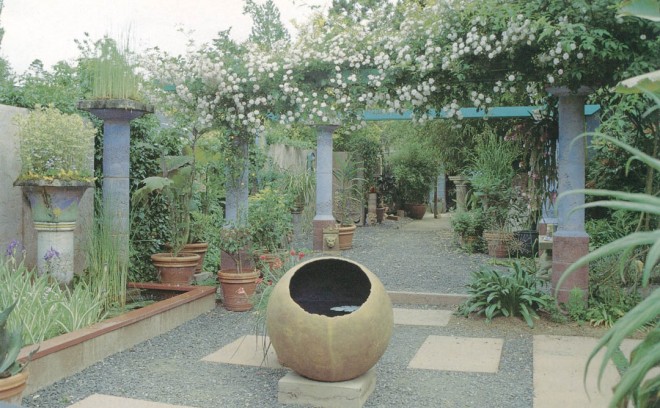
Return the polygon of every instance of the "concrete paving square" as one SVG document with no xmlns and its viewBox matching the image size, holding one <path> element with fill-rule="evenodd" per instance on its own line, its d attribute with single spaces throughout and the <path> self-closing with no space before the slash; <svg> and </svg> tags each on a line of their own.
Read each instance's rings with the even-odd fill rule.
<svg viewBox="0 0 660 408">
<path fill-rule="evenodd" d="M 149 401 L 126 398 L 100 394 L 94 394 L 74 404 L 69 406 L 69 408 L 115 408 L 119 407 L 124 408 L 193 408 L 187 406 L 167 404 Z"/>
<path fill-rule="evenodd" d="M 504 339 L 496 338 L 476 338 L 441 336 L 432 335 L 427 338 L 408 365 L 409 368 L 467 372 L 473 372 L 494 373 L 498 372 Z"/>
<path fill-rule="evenodd" d="M 445 326 L 448 324 L 453 312 L 448 310 L 431 310 L 415 309 L 393 308 L 394 318 L 394 323 L 400 325 L 410 325 L 433 326 Z"/>
<path fill-rule="evenodd" d="M 583 380 L 585 365 L 588 358 L 599 339 L 586 337 L 538 335 L 534 337 L 533 344 L 534 366 L 533 370 L 534 386 L 534 408 L 548 408 L 561 407 L 565 408 L 600 407 L 607 406 L 612 395 L 611 389 L 617 382 L 619 377 L 615 367 L 611 363 L 606 369 L 601 382 L 600 391 L 597 386 L 597 377 L 603 355 L 602 351 L 592 360 L 586 382 L 586 388 Z M 639 341 L 625 340 L 622 346 L 622 350 L 627 356 Z"/>
<path fill-rule="evenodd" d="M 246 335 L 227 345 L 215 352 L 203 358 L 202 361 L 231 364 L 255 366 L 271 368 L 283 368 L 278 362 L 274 348 L 270 347 L 265 358 L 263 352 L 264 344 L 268 344 L 268 337 L 257 336 L 253 335 Z"/>
</svg>

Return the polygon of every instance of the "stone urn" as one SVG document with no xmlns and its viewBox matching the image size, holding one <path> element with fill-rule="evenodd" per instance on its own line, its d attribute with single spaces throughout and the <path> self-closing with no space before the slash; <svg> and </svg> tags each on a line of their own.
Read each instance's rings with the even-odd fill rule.
<svg viewBox="0 0 660 408">
<path fill-rule="evenodd" d="M 55 180 L 30 180 L 26 181 L 15 181 L 14 186 L 21 186 L 30 206 L 32 218 L 37 234 L 37 266 L 39 273 L 50 273 L 60 284 L 69 284 L 73 277 L 74 271 L 74 232 L 78 216 L 78 210 L 79 204 L 86 190 L 93 186 L 93 182 Z"/>
<path fill-rule="evenodd" d="M 267 308 L 267 330 L 271 341 L 281 363 L 303 376 L 313 380 L 331 382 L 351 380 L 365 373 L 376 364 L 388 346 L 393 326 L 393 312 L 389 297 L 383 285 L 375 275 L 362 265 L 346 259 L 333 257 L 319 257 L 297 265 L 285 273 L 273 290 Z"/>
</svg>

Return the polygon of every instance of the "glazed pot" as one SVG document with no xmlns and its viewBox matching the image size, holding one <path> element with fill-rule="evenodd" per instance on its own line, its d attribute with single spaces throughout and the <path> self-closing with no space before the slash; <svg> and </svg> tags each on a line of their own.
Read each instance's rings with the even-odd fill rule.
<svg viewBox="0 0 660 408">
<path fill-rule="evenodd" d="M 367 372 L 380 358 L 387 348 L 393 328 L 393 312 L 389 297 L 382 284 L 376 276 L 362 265 L 344 258 L 319 257 L 297 265 L 286 272 L 272 291 L 267 308 L 267 331 L 278 358 L 283 364 L 303 376 L 314 380 L 331 382 L 351 380 Z"/>
</svg>

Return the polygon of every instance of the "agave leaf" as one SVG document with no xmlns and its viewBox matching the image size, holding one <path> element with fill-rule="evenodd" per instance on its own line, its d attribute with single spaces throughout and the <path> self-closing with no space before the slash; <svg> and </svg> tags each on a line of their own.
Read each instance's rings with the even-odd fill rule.
<svg viewBox="0 0 660 408">
<path fill-rule="evenodd" d="M 615 389 L 614 394 L 610 403 L 610 407 L 616 407 L 626 396 L 628 390 L 638 388 L 649 370 L 660 363 L 660 330 L 656 329 L 654 332 L 649 334 L 644 341 L 637 347 L 644 347 L 643 357 L 632 363 L 630 365 L 621 378 Z"/>
<path fill-rule="evenodd" d="M 20 331 L 16 331 L 10 334 L 9 341 L 9 348 L 7 349 L 2 361 L 0 361 L 0 373 L 4 372 L 14 365 L 19 354 L 22 346 L 22 340 Z"/>
<path fill-rule="evenodd" d="M 643 407 L 652 407 L 657 406 L 660 401 L 660 395 L 658 395 L 658 389 L 660 389 L 660 374 L 644 382 L 640 387 L 638 395 L 638 406 Z"/>
<path fill-rule="evenodd" d="M 644 232 L 636 232 L 605 245 L 586 255 L 576 261 L 566 269 L 558 281 L 555 291 L 556 294 L 565 280 L 569 275 L 581 267 L 602 257 L 613 254 L 626 249 L 632 246 L 636 246 L 648 244 L 649 245 L 655 244 L 660 238 L 660 230 Z"/>
<path fill-rule="evenodd" d="M 647 254 L 644 267 L 642 274 L 642 285 L 645 286 L 647 285 L 652 271 L 654 267 L 660 260 L 660 239 L 654 244 L 652 245 Z"/>
<path fill-rule="evenodd" d="M 655 321 L 660 313 L 660 289 L 656 289 L 653 293 L 617 321 L 612 327 L 598 342 L 596 346 L 588 358 L 584 373 L 584 381 L 586 382 L 587 371 L 592 360 L 602 348 L 606 348 L 605 355 L 603 356 L 598 375 L 598 385 L 600 388 L 601 379 L 609 361 L 620 347 L 623 340 L 634 332 L 650 322 Z"/>
<path fill-rule="evenodd" d="M 0 329 L 4 328 L 8 320 L 8 318 L 11 313 L 15 307 L 17 303 L 17 301 L 15 301 L 15 302 L 0 313 Z"/>
<path fill-rule="evenodd" d="M 571 142 L 571 146 L 575 143 L 581 138 L 588 136 L 591 136 L 604 139 L 622 149 L 627 151 L 632 154 L 634 158 L 648 165 L 657 170 L 660 170 L 660 159 L 656 159 L 618 139 L 608 135 L 598 132 L 585 132 L 577 137 Z"/>
<path fill-rule="evenodd" d="M 589 189 L 577 189 L 565 192 L 559 195 L 558 199 L 561 199 L 566 196 L 574 194 L 585 194 L 593 196 L 606 196 L 615 198 L 619 200 L 623 200 L 624 204 L 629 203 L 637 203 L 641 208 L 625 208 L 625 209 L 634 211 L 645 212 L 656 214 L 660 214 L 660 198 L 641 193 L 629 193 L 609 190 Z M 584 204 L 584 206 L 592 207 L 603 204 L 616 203 L 620 201 L 608 200 L 603 201 L 598 201 L 594 203 Z M 579 208 L 588 208 L 581 206 Z M 577 208 L 572 210 L 574 212 Z"/>
<path fill-rule="evenodd" d="M 623 2 L 618 11 L 618 16 L 634 16 L 651 20 L 651 21 L 660 22 L 660 14 L 658 10 L 658 0 L 628 0 Z"/>
<path fill-rule="evenodd" d="M 602 207 L 609 208 L 617 210 L 635 211 L 655 214 L 660 216 L 660 206 L 652 204 L 637 203 L 633 203 L 624 201 L 612 200 L 605 201 L 598 201 L 581 205 L 576 207 L 571 210 L 571 213 L 579 209 L 598 207 Z"/>
</svg>

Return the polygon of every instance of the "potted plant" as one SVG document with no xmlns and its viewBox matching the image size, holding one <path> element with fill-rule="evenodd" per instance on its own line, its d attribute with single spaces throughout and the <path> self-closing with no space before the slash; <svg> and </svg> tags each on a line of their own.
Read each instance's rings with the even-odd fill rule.
<svg viewBox="0 0 660 408">
<path fill-rule="evenodd" d="M 221 268 L 218 272 L 218 276 L 221 286 L 223 299 L 222 303 L 225 308 L 232 311 L 246 311 L 252 309 L 252 299 L 260 273 L 255 270 L 252 249 L 252 232 L 250 227 L 227 225 L 219 230 L 218 240 L 221 251 Z"/>
<path fill-rule="evenodd" d="M 362 195 L 359 184 L 364 180 L 358 176 L 359 170 L 352 158 L 347 156 L 346 160 L 341 161 L 336 169 L 333 170 L 333 174 L 338 186 L 334 192 L 334 198 L 335 208 L 334 215 L 338 222 L 339 236 L 339 250 L 345 250 L 352 248 L 354 233 L 356 229 L 355 220 L 360 218 L 363 210 Z"/>
<path fill-rule="evenodd" d="M 286 170 L 285 193 L 290 196 L 292 200 L 291 209 L 291 213 L 298 214 L 302 212 L 306 205 L 307 205 L 314 200 L 316 183 L 315 174 L 310 171 L 306 171 Z"/>
<path fill-rule="evenodd" d="M 16 302 L 0 313 L 0 401 L 12 404 L 20 404 L 23 392 L 26 386 L 28 375 L 25 364 L 22 364 L 16 361 L 23 344 L 22 336 L 19 330 L 10 331 L 7 324 L 10 315 L 16 305 Z"/>
<path fill-rule="evenodd" d="M 539 233 L 537 229 L 537 221 L 540 214 L 540 195 L 533 192 L 528 189 L 524 190 L 518 186 L 513 189 L 514 191 L 510 206 L 509 217 L 514 233 L 516 252 L 517 256 L 532 257 L 537 253 Z"/>
<path fill-rule="evenodd" d="M 396 154 L 392 159 L 394 176 L 396 177 L 397 187 L 402 204 L 405 204 L 410 217 L 416 219 L 422 219 L 426 211 L 426 204 L 431 186 L 437 175 L 438 168 L 432 154 L 419 143 L 410 143 L 400 150 Z"/>
<path fill-rule="evenodd" d="M 278 257 L 280 252 L 287 246 L 291 239 L 291 235 L 293 231 L 292 216 L 286 195 L 281 194 L 269 186 L 267 186 L 257 193 L 249 197 L 248 203 L 249 207 L 248 216 L 248 223 L 251 227 L 252 239 L 252 245 L 255 251 L 255 255 L 263 255 L 267 258 L 274 259 Z"/>
<path fill-rule="evenodd" d="M 185 285 L 190 284 L 201 257 L 197 254 L 182 251 L 189 240 L 191 223 L 191 212 L 190 207 L 193 190 L 192 185 L 192 170 L 191 166 L 192 158 L 188 156 L 168 156 L 163 158 L 163 175 L 148 177 L 141 181 L 144 185 L 133 193 L 133 200 L 136 205 L 148 205 L 150 194 L 155 193 L 160 195 L 167 201 L 169 212 L 168 221 L 170 241 L 169 246 L 170 252 L 153 254 L 151 258 L 159 273 L 161 282 L 169 284 Z"/>
<path fill-rule="evenodd" d="M 464 248 L 470 251 L 477 250 L 480 246 L 480 240 L 482 236 L 486 222 L 482 209 L 474 209 L 467 211 L 459 211 L 452 215 L 451 220 L 452 227 L 456 235 L 458 236 L 460 245 Z"/>
<path fill-rule="evenodd" d="M 486 230 L 483 235 L 488 244 L 488 251 L 491 256 L 502 257 L 508 256 L 508 245 L 513 239 L 512 228 L 508 220 L 510 204 L 514 191 L 512 184 L 515 176 L 514 163 L 519 158 L 520 152 L 517 144 L 503 140 L 493 131 L 486 128 L 476 141 L 474 150 L 470 156 L 471 164 L 468 171 L 474 194 L 481 202 L 488 224 Z"/>
<path fill-rule="evenodd" d="M 21 186 L 30 204 L 33 220 L 39 236 L 38 243 L 38 268 L 41 273 L 45 273 L 45 262 L 41 257 L 52 247 L 56 247 L 60 254 L 62 262 L 54 274 L 61 283 L 68 284 L 73 276 L 73 233 L 78 213 L 78 205 L 85 191 L 93 185 L 93 143 L 96 132 L 95 128 L 78 115 L 62 113 L 53 106 L 44 107 L 37 105 L 34 110 L 25 115 L 19 115 L 15 117 L 20 142 L 19 153 L 21 161 L 21 173 L 13 185 Z"/>
</svg>

